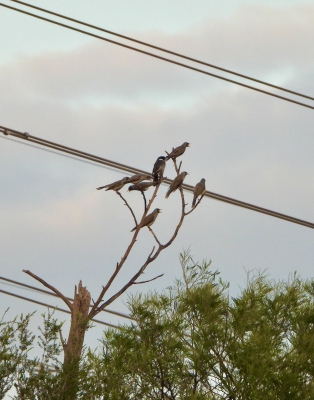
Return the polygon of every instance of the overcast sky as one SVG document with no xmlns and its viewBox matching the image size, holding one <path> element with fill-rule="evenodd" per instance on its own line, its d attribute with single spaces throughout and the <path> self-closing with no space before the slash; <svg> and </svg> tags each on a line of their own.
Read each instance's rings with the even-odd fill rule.
<svg viewBox="0 0 314 400">
<path fill-rule="evenodd" d="M 150 171 L 157 157 L 186 141 L 192 143 L 182 158 L 183 170 L 190 172 L 185 182 L 192 185 L 205 177 L 208 190 L 314 222 L 313 110 L 283 101 L 98 40 L 1 7 L 0 98 L 0 125 L 31 134 L 139 168 Z M 95 299 L 129 243 L 134 222 L 129 212 L 115 193 L 94 189 L 123 177 L 123 173 L 40 150 L 0 136 L 1 193 L 0 198 L 0 257 L 1 276 L 40 286 L 21 270 L 29 269 L 70 297 L 75 286 L 81 279 Z M 314 97 L 314 5 L 312 1 L 291 0 L 185 1 L 71 1 L 36 0 L 33 4 L 160 46 Z M 313 277 L 313 230 L 261 214 L 204 198 L 202 203 L 186 220 L 175 242 L 145 271 L 145 280 L 164 272 L 164 278 L 133 288 L 130 292 L 156 290 L 160 291 L 182 275 L 177 255 L 189 247 L 196 260 L 211 259 L 213 269 L 221 272 L 222 279 L 230 282 L 233 296 L 246 281 L 246 270 L 266 269 L 273 279 L 285 279 L 296 270 L 303 278 Z M 179 192 L 164 199 L 167 187 L 163 185 L 154 204 L 163 210 L 153 228 L 163 243 L 171 236 L 179 217 L 180 207 Z M 117 291 L 146 259 L 154 243 L 147 229 L 143 229 L 128 261 L 109 293 Z M 10 305 L 9 316 L 38 310 L 38 315 L 46 309 L 1 294 L 1 314 Z M 10 287 L 0 282 L 0 288 L 64 307 L 61 301 Z M 122 189 L 138 214 L 142 209 L 142 197 L 137 193 L 128 193 Z M 102 330 L 97 327 L 87 333 L 87 345 L 96 346 Z M 125 295 L 110 307 L 125 312 Z M 99 318 L 115 323 L 124 321 L 103 313 Z M 173 167 L 168 162 L 166 176 L 174 178 Z M 68 319 L 64 314 L 56 313 L 59 319 Z M 23 8 L 7 0 L 5 4 Z M 191 194 L 187 193 L 187 202 L 191 205 Z M 302 102 L 299 98 L 274 91 Z"/>
</svg>

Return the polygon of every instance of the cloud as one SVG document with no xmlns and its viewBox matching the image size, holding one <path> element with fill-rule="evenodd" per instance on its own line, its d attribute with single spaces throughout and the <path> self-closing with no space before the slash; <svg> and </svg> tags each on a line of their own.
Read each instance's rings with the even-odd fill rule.
<svg viewBox="0 0 314 400">
<path fill-rule="evenodd" d="M 214 79 L 110 44 L 95 40 L 71 51 L 49 52 L 33 56 L 21 55 L 7 64 L 1 66 L 0 89 L 15 95 L 23 93 L 31 99 L 50 101 L 69 102 L 74 105 L 79 103 L 124 102 L 134 102 L 143 101 L 161 104 L 175 96 L 179 105 L 211 90 L 225 90 L 226 86 L 233 88 L 232 84 L 224 84 Z M 167 35 L 161 32 L 148 33 L 142 40 L 167 48 L 262 79 L 272 79 L 280 84 L 284 84 L 312 69 L 313 57 L 309 49 L 314 40 L 314 33 L 312 26 L 314 15 L 314 6 L 304 5 L 285 9 L 261 6 L 246 6 L 223 18 L 206 18 L 203 22 L 179 34 Z M 190 63 L 181 59 L 178 62 Z M 215 73 L 222 74 L 214 70 L 209 70 Z M 202 70 L 207 68 L 198 65 Z"/>
</svg>

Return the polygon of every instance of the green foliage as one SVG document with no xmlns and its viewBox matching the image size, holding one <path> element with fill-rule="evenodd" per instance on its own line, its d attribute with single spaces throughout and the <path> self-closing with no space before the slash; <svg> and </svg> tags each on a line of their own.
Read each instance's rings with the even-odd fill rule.
<svg viewBox="0 0 314 400">
<path fill-rule="evenodd" d="M 248 277 L 247 286 L 234 298 L 229 298 L 228 285 L 221 280 L 218 273 L 210 271 L 210 262 L 195 263 L 188 252 L 180 255 L 184 276 L 162 294 L 152 293 L 145 296 L 140 294 L 131 298 L 129 302 L 130 311 L 137 322 L 120 330 L 109 330 L 105 332 L 100 353 L 87 353 L 88 364 L 93 372 L 92 382 L 86 383 L 85 398 L 104 399 L 219 399 L 263 400 L 267 398 L 282 400 L 313 399 L 314 353 L 314 306 L 313 302 L 314 282 L 303 282 L 296 274 L 286 282 L 275 282 L 262 273 Z"/>
<path fill-rule="evenodd" d="M 21 315 L 13 320 L 5 322 L 1 321 L 0 329 L 0 398 L 3 398 L 7 392 L 14 385 L 17 394 L 12 399 L 36 399 L 41 400 L 54 399 L 58 399 L 57 390 L 60 380 L 57 373 L 60 368 L 60 363 L 57 358 L 61 351 L 57 334 L 62 324 L 58 324 L 56 319 L 52 318 L 52 313 L 48 312 L 46 316 L 42 313 L 43 319 L 43 326 L 39 328 L 40 333 L 37 344 L 43 351 L 42 358 L 35 357 L 33 359 L 28 355 L 33 348 L 36 336 L 30 332 L 29 327 L 30 320 L 33 314 Z"/>
<path fill-rule="evenodd" d="M 76 395 L 76 399 L 89 400 L 165 399 L 204 400 L 232 399 L 237 400 L 309 400 L 314 398 L 314 281 L 303 281 L 295 274 L 286 281 L 274 282 L 265 273 L 249 274 L 247 283 L 235 298 L 230 298 L 227 284 L 220 279 L 218 272 L 212 272 L 210 262 L 196 263 L 186 251 L 180 256 L 183 272 L 182 278 L 178 280 L 161 294 L 154 292 L 145 295 L 139 294 L 129 298 L 129 309 L 136 321 L 119 329 L 109 329 L 105 331 L 99 348 L 95 350 L 85 348 L 78 373 L 79 390 Z M 43 352 L 41 359 L 31 359 L 29 352 L 34 345 L 35 337 L 28 329 L 30 315 L 0 325 L 0 382 L 1 397 L 14 384 L 17 390 L 16 400 L 59 399 L 63 382 L 62 366 L 57 358 L 61 350 L 57 334 L 61 325 L 48 313 L 37 341 Z"/>
</svg>

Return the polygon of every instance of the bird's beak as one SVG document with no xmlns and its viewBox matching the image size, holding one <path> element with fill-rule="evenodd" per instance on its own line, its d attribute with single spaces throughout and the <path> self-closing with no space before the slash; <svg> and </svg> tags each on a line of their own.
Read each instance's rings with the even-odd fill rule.
<svg viewBox="0 0 314 400">
<path fill-rule="evenodd" d="M 163 210 L 159 209 L 158 213 L 161 213 L 162 211 Z"/>
</svg>

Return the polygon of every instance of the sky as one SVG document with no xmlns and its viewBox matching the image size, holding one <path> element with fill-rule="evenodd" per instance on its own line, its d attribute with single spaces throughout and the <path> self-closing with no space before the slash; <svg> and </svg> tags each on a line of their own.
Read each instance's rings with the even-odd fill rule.
<svg viewBox="0 0 314 400">
<path fill-rule="evenodd" d="M 1 7 L 0 14 L 1 35 L 0 70 L 0 125 L 149 171 L 159 156 L 186 141 L 192 143 L 182 158 L 182 169 L 189 173 L 185 182 L 194 185 L 202 178 L 206 179 L 207 190 L 313 222 L 314 218 L 313 110 L 290 103 L 167 63 Z M 131 215 L 115 193 L 94 190 L 98 187 L 122 178 L 124 173 L 31 147 L 18 140 L 0 136 L 0 260 L 1 276 L 41 287 L 21 270 L 28 269 L 70 297 L 80 279 L 96 299 L 129 243 L 134 222 Z M 217 2 L 212 0 L 180 1 L 81 1 L 70 2 L 40 0 L 31 3 L 59 13 L 229 69 L 314 97 L 314 55 L 312 51 L 314 39 L 314 3 L 309 1 L 247 0 Z M 313 277 L 313 230 L 308 228 L 213 200 L 205 197 L 199 207 L 187 217 L 175 241 L 146 271 L 143 279 L 148 280 L 163 272 L 163 278 L 130 289 L 128 293 L 162 291 L 182 275 L 178 254 L 189 247 L 195 260 L 212 260 L 212 268 L 219 271 L 223 280 L 230 282 L 230 294 L 235 295 L 245 284 L 248 270 L 266 270 L 272 279 L 286 279 L 296 270 L 304 279 Z M 153 228 L 161 242 L 166 242 L 177 225 L 180 211 L 179 192 L 164 199 L 167 187 L 162 185 L 154 205 L 162 210 Z M 152 249 L 154 241 L 147 229 L 143 229 L 127 262 L 108 293 L 113 295 L 138 270 Z M 45 308 L 0 294 L 0 314 L 10 307 L 6 318 L 36 310 L 33 325 L 36 329 Z M 64 304 L 55 298 L 12 287 L 0 282 L 0 288 L 64 308 Z M 139 216 L 143 207 L 141 195 L 121 190 Z M 86 344 L 95 348 L 102 334 L 102 325 L 87 331 Z M 109 307 L 126 313 L 128 296 L 124 295 Z M 102 313 L 98 318 L 111 323 L 125 323 L 123 319 Z M 56 312 L 58 319 L 65 320 L 64 337 L 69 325 L 67 315 Z M 175 178 L 174 168 L 168 162 L 165 176 Z M 273 90 L 277 94 L 310 103 L 297 97 Z M 8 0 L 4 0 L 3 4 L 24 8 Z M 205 67 L 201 67 L 214 74 L 227 75 Z M 186 202 L 191 204 L 192 194 L 186 193 Z"/>
</svg>

